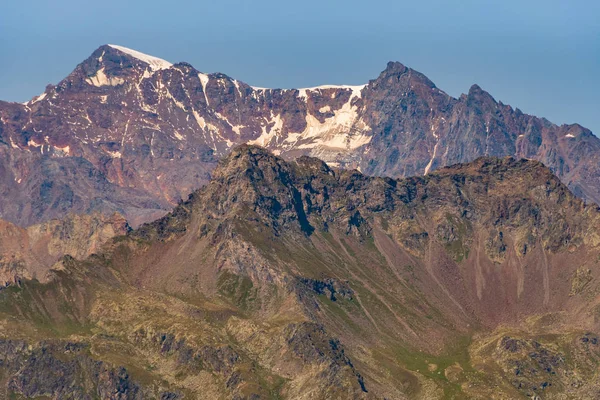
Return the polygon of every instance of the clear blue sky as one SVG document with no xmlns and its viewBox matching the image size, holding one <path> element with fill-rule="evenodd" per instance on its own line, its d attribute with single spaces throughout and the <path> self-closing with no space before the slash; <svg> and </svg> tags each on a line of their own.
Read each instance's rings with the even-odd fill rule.
<svg viewBox="0 0 600 400">
<path fill-rule="evenodd" d="M 376 77 L 389 60 L 399 61 L 424 73 L 442 89 L 456 97 L 476 82 L 500 101 L 558 123 L 579 122 L 600 136 L 600 0 L 509 0 L 497 1 L 475 0 L 445 0 L 295 1 L 253 0 L 173 1 L 103 0 L 99 1 L 63 0 L 30 0 L 5 2 L 0 9 L 0 100 L 24 101 L 42 92 L 46 84 L 58 82 L 100 45 L 110 43 L 124 45 L 174 62 L 187 61 L 203 72 L 222 72 L 255 86 L 284 88 L 313 86 L 321 84 L 360 84 Z"/>
</svg>

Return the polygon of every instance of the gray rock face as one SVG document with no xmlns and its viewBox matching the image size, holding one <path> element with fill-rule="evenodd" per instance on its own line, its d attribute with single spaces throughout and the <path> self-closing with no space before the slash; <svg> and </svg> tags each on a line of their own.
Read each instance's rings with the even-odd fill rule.
<svg viewBox="0 0 600 400">
<path fill-rule="evenodd" d="M 222 74 L 203 74 L 186 63 L 171 64 L 118 46 L 105 45 L 99 48 L 67 77 L 55 86 L 49 85 L 44 93 L 25 104 L 0 102 L 0 179 L 3 188 L 0 200 L 0 217 L 24 225 L 62 216 L 67 212 L 120 211 L 135 225 L 155 218 L 207 182 L 218 158 L 240 142 L 261 145 L 287 158 L 308 155 L 319 157 L 331 165 L 358 169 L 367 174 L 398 177 L 425 174 L 441 166 L 470 161 L 481 156 L 510 156 L 536 159 L 547 165 L 577 194 L 591 201 L 600 202 L 600 170 L 596 161 L 600 153 L 600 140 L 580 125 L 555 125 L 498 102 L 476 85 L 456 100 L 439 89 L 423 75 L 399 63 L 390 63 L 378 78 L 362 86 L 325 86 L 309 89 L 269 89 L 255 88 Z"/>
</svg>

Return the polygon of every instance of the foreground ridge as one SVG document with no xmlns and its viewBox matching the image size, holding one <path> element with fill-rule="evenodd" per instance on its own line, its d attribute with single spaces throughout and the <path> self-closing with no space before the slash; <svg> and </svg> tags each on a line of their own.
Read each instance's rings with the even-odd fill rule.
<svg viewBox="0 0 600 400">
<path fill-rule="evenodd" d="M 319 159 L 304 156 L 290 162 L 257 145 L 236 146 L 217 165 L 208 184 L 198 190 L 166 216 L 112 239 L 94 254 L 79 261 L 67 255 L 48 271 L 46 283 L 27 279 L 0 291 L 0 388 L 8 396 L 84 397 L 108 398 L 117 391 L 125 398 L 379 398 L 410 399 L 543 397 L 548 398 L 593 398 L 598 391 L 596 366 L 600 359 L 596 294 L 600 288 L 600 215 L 596 206 L 585 205 L 542 163 L 523 159 L 486 157 L 430 172 L 427 176 L 396 179 L 366 176 L 356 170 L 334 169 Z"/>
</svg>

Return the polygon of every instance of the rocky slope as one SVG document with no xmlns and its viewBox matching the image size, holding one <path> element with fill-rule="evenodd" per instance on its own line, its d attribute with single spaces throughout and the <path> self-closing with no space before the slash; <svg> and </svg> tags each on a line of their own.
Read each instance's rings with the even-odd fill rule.
<svg viewBox="0 0 600 400">
<path fill-rule="evenodd" d="M 90 215 L 69 215 L 61 220 L 52 220 L 42 224 L 31 226 L 25 229 L 8 222 L 0 220 L 0 287 L 17 284 L 24 279 L 35 279 L 41 282 L 46 282 L 48 270 L 56 264 L 63 256 L 68 255 L 81 259 L 85 258 L 96 252 L 100 251 L 103 244 L 110 239 L 116 236 L 125 235 L 130 229 L 123 217 L 117 214 L 107 217 L 101 214 Z"/>
<path fill-rule="evenodd" d="M 3 189 L 0 199 L 0 217 L 23 226 L 62 216 L 68 212 L 119 211 L 135 226 L 163 214 L 194 190 L 207 182 L 217 160 L 238 143 L 259 144 L 288 159 L 303 155 L 317 156 L 332 166 L 357 168 L 369 175 L 399 177 L 426 174 L 442 166 L 471 161 L 481 156 L 511 156 L 539 160 L 552 169 L 574 193 L 590 201 L 600 202 L 600 169 L 596 161 L 600 155 L 600 140 L 580 125 L 558 126 L 498 102 L 476 85 L 458 99 L 448 96 L 423 75 L 399 63 L 390 63 L 380 76 L 361 86 L 324 86 L 316 88 L 282 90 L 256 88 L 222 74 L 205 74 L 184 63 L 173 64 L 118 46 L 106 45 L 99 48 L 60 83 L 48 86 L 43 94 L 24 104 L 0 102 L 0 179 Z"/>
<path fill-rule="evenodd" d="M 48 283 L 25 280 L 0 292 L 0 378 L 5 395 L 63 397 L 66 390 L 98 398 L 356 398 L 419 399 L 594 398 L 598 396 L 600 257 L 600 214 L 597 207 L 583 204 L 542 163 L 524 160 L 487 158 L 434 171 L 426 176 L 398 180 L 365 176 L 357 171 L 336 169 L 315 158 L 303 157 L 289 163 L 256 146 L 241 146 L 219 163 L 210 182 L 163 218 L 112 240 L 101 252 L 82 261 L 65 256 L 59 268 L 50 269 Z M 60 384 L 59 377 L 77 376 L 77 389 Z M 49 374 L 46 367 L 50 363 L 63 373 Z M 28 356 L 39 351 L 47 357 Z"/>
</svg>

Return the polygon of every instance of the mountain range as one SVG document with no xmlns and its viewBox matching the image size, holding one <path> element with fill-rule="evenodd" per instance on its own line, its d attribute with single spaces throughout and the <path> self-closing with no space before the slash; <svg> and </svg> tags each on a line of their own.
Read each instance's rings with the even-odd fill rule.
<svg viewBox="0 0 600 400">
<path fill-rule="evenodd" d="M 301 89 L 274 89 L 256 88 L 220 73 L 206 74 L 183 62 L 175 64 L 116 45 L 104 45 L 97 49 L 68 76 L 56 85 L 49 85 L 43 93 L 24 104 L 0 102 L 0 217 L 24 227 L 74 213 L 100 212 L 106 214 L 118 211 L 134 226 L 161 216 L 196 189 L 207 183 L 218 160 L 235 146 L 244 143 L 260 145 L 289 160 L 302 155 L 318 157 L 333 167 L 356 169 L 368 175 L 396 178 L 427 174 L 443 166 L 472 161 L 481 156 L 526 158 L 542 161 L 578 196 L 597 204 L 600 200 L 600 139 L 578 124 L 557 126 L 542 118 L 533 117 L 500 102 L 476 85 L 457 99 L 440 90 L 425 75 L 392 61 L 377 78 L 362 86 L 325 86 Z"/>
<path fill-rule="evenodd" d="M 219 73 L 201 73 L 185 62 L 176 64 L 120 46 L 103 45 L 63 80 L 24 104 L 0 102 L 0 399 L 337 399 L 600 399 L 600 206 L 600 139 L 578 124 L 558 126 L 503 104 L 476 85 L 458 98 L 450 97 L 419 72 L 393 62 L 376 78 L 363 85 L 284 89 L 257 88 Z"/>
<path fill-rule="evenodd" d="M 597 335 L 600 305 L 600 212 L 597 206 L 583 204 L 548 168 L 536 161 L 486 157 L 401 180 L 366 176 L 357 171 L 332 168 L 319 159 L 304 156 L 289 162 L 258 146 L 244 145 L 232 149 L 213 171 L 211 181 L 162 218 L 131 231 L 122 232 L 79 260 L 67 255 L 46 271 L 45 280 L 27 279 L 0 291 L 0 387 L 5 398 L 208 399 L 516 399 L 520 398 L 573 399 L 599 398 L 600 339 Z"/>
</svg>

